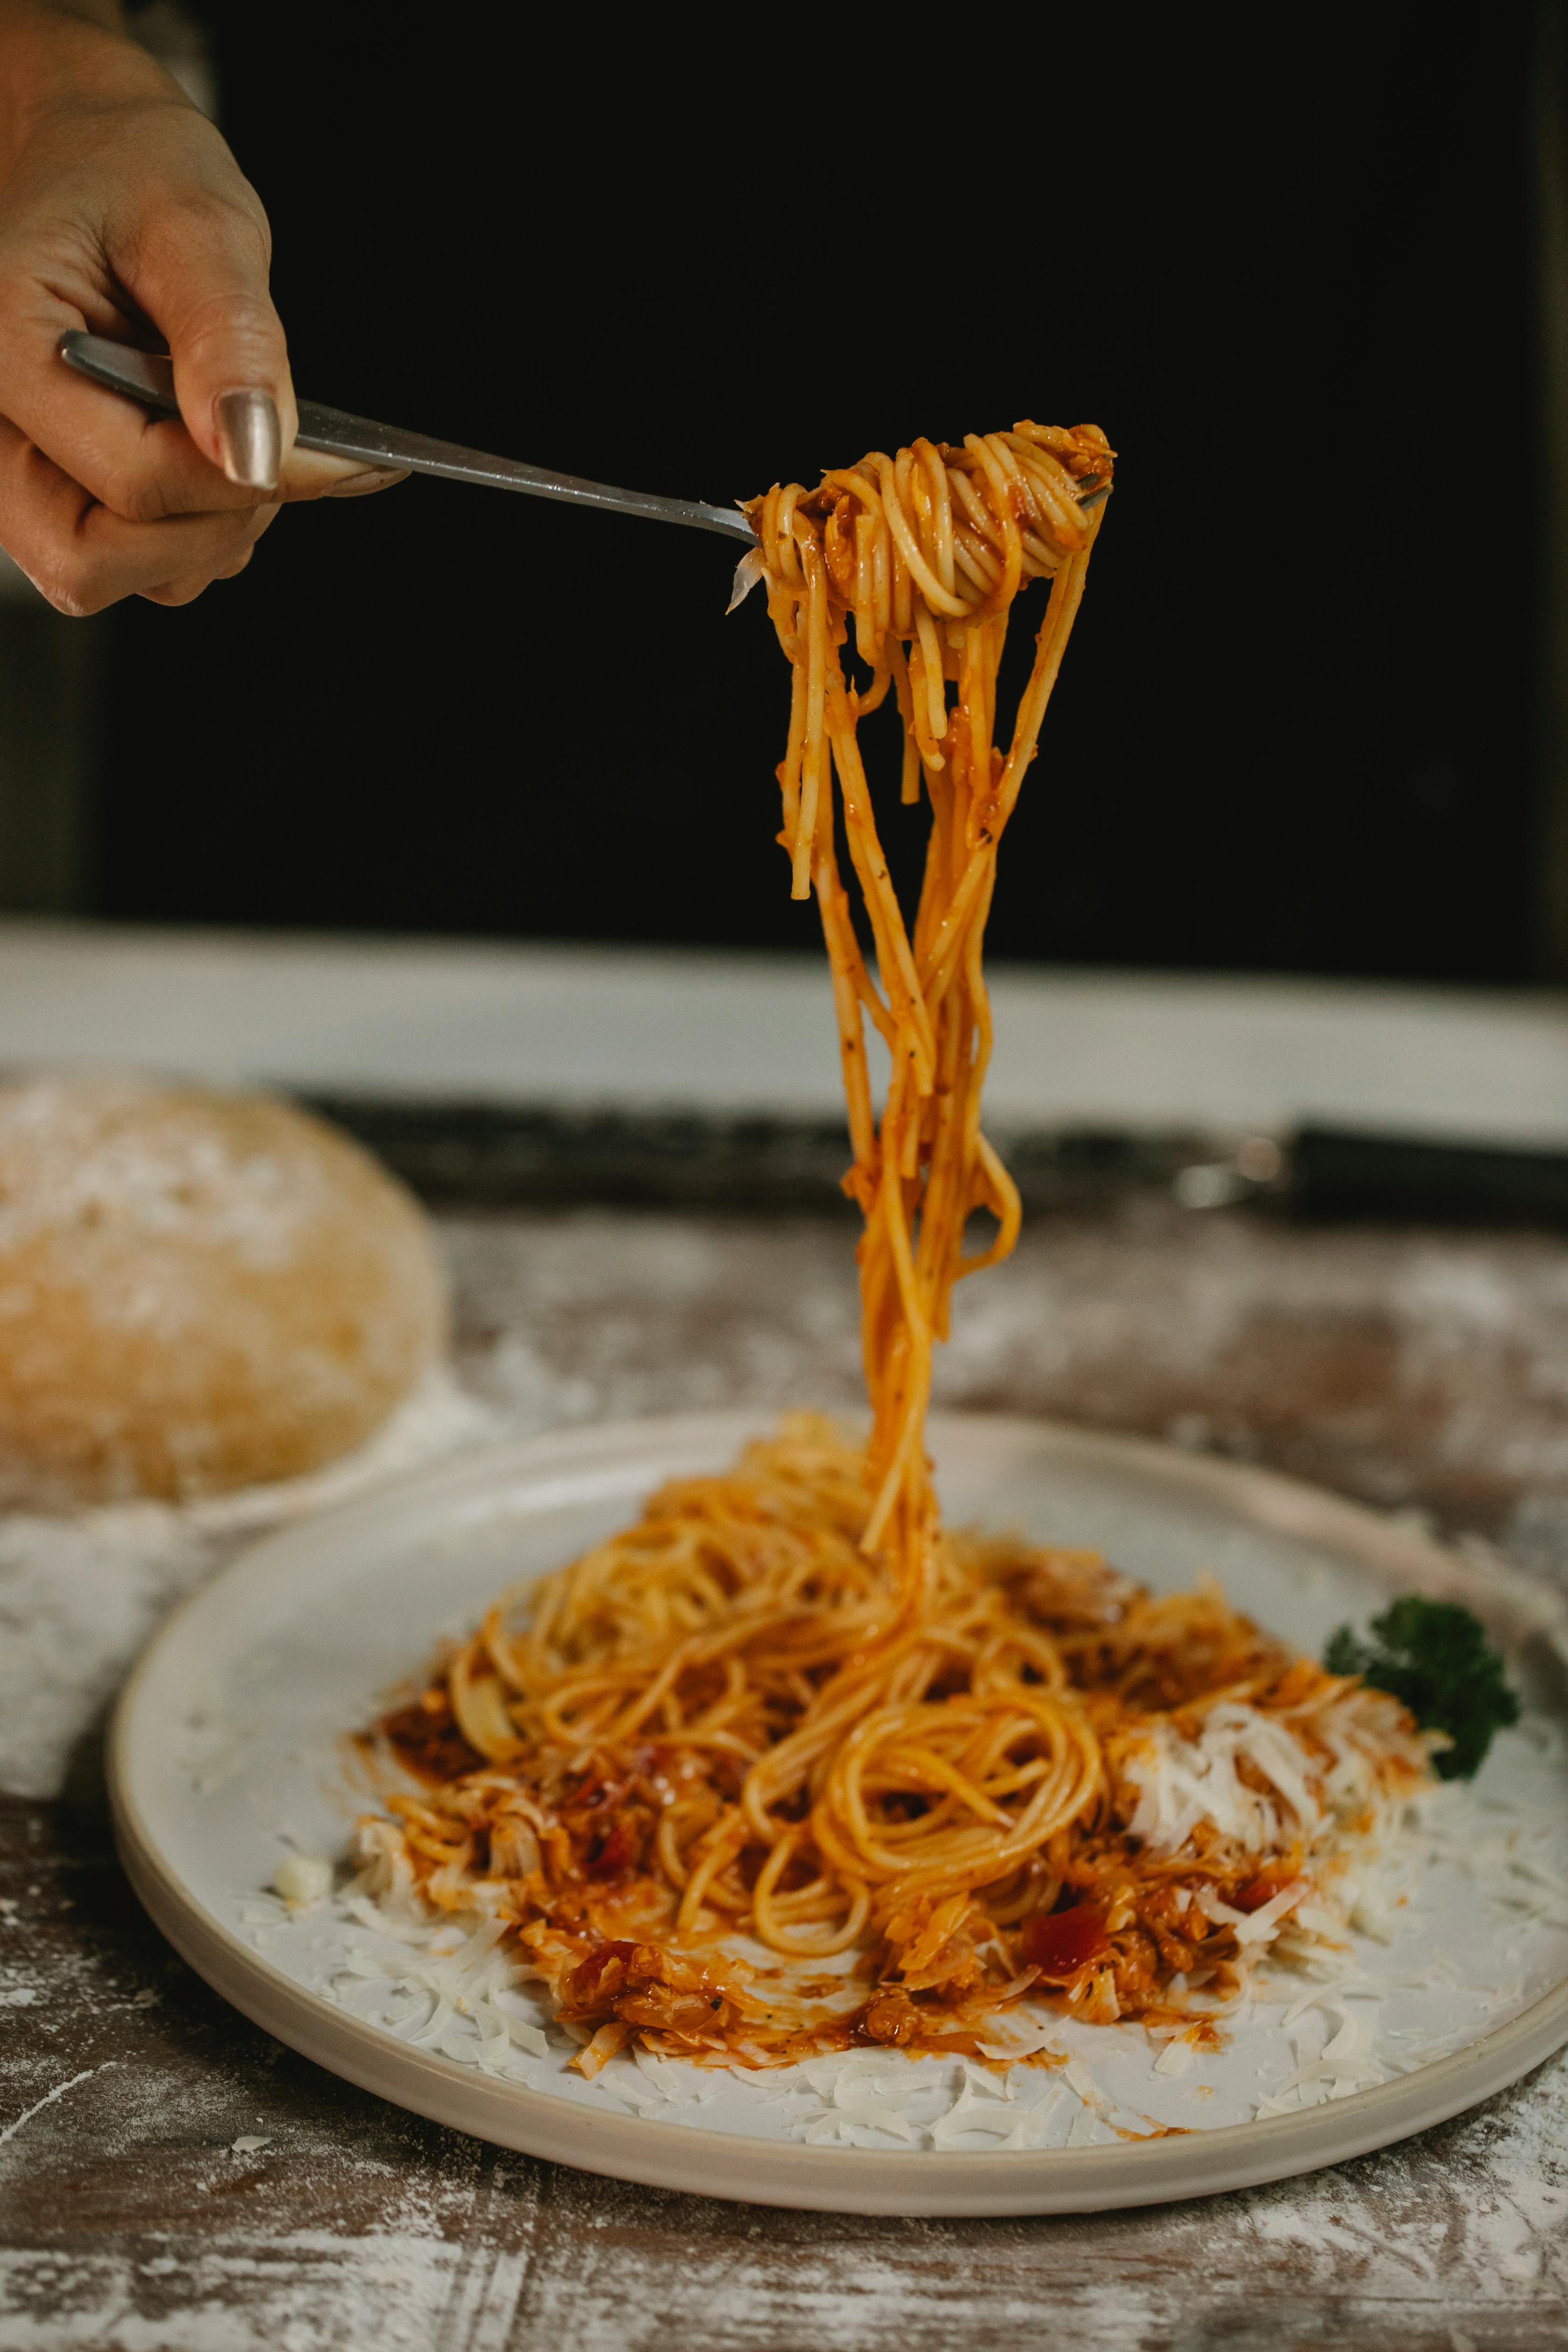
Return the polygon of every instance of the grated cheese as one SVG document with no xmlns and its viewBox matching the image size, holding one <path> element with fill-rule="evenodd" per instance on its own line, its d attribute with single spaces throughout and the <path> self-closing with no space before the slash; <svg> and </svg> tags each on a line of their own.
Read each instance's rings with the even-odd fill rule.
<svg viewBox="0 0 1568 2352">
<path fill-rule="evenodd" d="M 323 1901 L 332 1892 L 333 1874 L 331 1863 L 321 1855 L 290 1853 L 279 1864 L 272 1879 L 272 1890 L 292 1912 L 303 1911 Z"/>
<path fill-rule="evenodd" d="M 1196 2053 L 1191 2042 L 1184 2036 L 1169 2042 L 1155 2062 L 1152 2072 L 1156 2074 L 1171 2077 L 1179 2077 L 1186 2073 L 1194 2062 Z"/>
<path fill-rule="evenodd" d="M 1191 1899 L 1235 1934 L 1244 1964 L 1242 1991 L 1222 1999 L 1177 1980 L 1170 1990 L 1189 2011 L 1224 2019 L 1227 2037 L 1265 2036 L 1246 2048 L 1244 2105 L 1215 2121 L 1289 2116 L 1411 2072 L 1475 2041 L 1480 2020 L 1527 1997 L 1538 1947 L 1520 1944 L 1561 1910 L 1568 1864 L 1557 1811 L 1498 1806 L 1452 1784 L 1400 1804 L 1373 1804 L 1363 1789 L 1348 1828 L 1325 1801 L 1304 1877 L 1249 1914 L 1225 1904 L 1206 1884 Z M 569 2095 L 666 2126 L 704 2125 L 718 2094 L 741 2088 L 769 2132 L 837 2148 L 1028 2151 L 1101 2144 L 1114 2127 L 1148 2129 L 1155 2120 L 1120 2102 L 1146 2096 L 1133 2083 L 1159 2084 L 1163 2100 L 1208 2098 L 1211 2084 L 1193 2084 L 1196 2024 L 1087 2026 L 1026 2000 L 996 2021 L 982 2053 L 991 2063 L 873 2049 L 827 2053 L 784 2070 L 708 2069 L 630 2044 L 590 2084 L 573 2078 Z M 430 1911 L 415 1891 L 395 1825 L 373 1822 L 362 1835 L 362 1879 L 330 1901 L 334 1931 L 332 1995 L 356 2016 L 412 2043 L 516 2083 L 551 2089 L 569 2052 L 587 2036 L 547 2019 L 529 1970 L 482 1885 L 477 1906 L 457 1916 Z M 1471 1909 L 1507 1924 L 1496 1964 L 1458 1968 L 1431 1935 L 1416 1937 L 1426 1872 L 1434 1864 L 1463 1871 L 1476 1895 Z M 1226 1775 L 1193 1766 L 1196 1742 L 1174 1743 L 1169 1766 L 1145 1763 L 1179 1800 L 1168 1821 L 1180 1822 L 1180 1770 L 1196 1775 L 1217 1813 Z M 246 1918 L 287 1931 L 291 1915 L 283 1885 L 241 1908 Z M 1248 1754 L 1247 1709 L 1237 1706 L 1219 1748 L 1222 1768 Z M 1401 1937 L 1400 1959 L 1384 1967 L 1363 1920 L 1386 1920 Z M 1294 1801 L 1281 1776 L 1247 1796 L 1284 1815 Z M 1383 2022 L 1393 1994 L 1416 1995 L 1418 2023 Z M 1041 2053 L 1063 2061 L 1047 2074 L 1019 2063 Z M 1359 1789 L 1352 1753 L 1340 1788 Z M 1090 2069 L 1106 2058 L 1114 2095 Z M 748 2128 L 721 2109 L 721 2128 Z"/>
</svg>

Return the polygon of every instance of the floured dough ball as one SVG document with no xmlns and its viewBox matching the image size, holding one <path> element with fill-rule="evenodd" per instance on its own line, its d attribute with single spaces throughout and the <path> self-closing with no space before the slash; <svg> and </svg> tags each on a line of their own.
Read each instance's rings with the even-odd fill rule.
<svg viewBox="0 0 1568 2352">
<path fill-rule="evenodd" d="M 428 1226 L 414 1200 L 346 1136 L 278 1100 L 118 1079 L 65 1077 L 0 1088 L 0 1502 L 47 1509 L 151 1496 L 177 1501 L 309 1472 L 353 1448 L 380 1424 L 444 1348 L 447 1291 Z"/>
</svg>

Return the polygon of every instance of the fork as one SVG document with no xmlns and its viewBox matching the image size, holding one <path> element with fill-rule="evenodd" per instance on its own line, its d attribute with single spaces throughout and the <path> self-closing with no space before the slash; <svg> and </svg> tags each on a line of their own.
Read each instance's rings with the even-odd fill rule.
<svg viewBox="0 0 1568 2352">
<path fill-rule="evenodd" d="M 617 488 L 577 477 L 470 449 L 351 415 L 313 401 L 299 401 L 297 443 L 300 447 L 380 467 L 395 467 L 496 488 L 525 492 L 585 508 L 605 509 L 696 527 L 755 545 L 752 525 L 742 511 L 692 500 Z M 171 359 L 80 331 L 68 331 L 60 339 L 60 358 L 74 370 L 158 415 L 178 415 Z M 1078 503 L 1087 510 L 1108 496 L 1109 485 L 1091 487 Z"/>
</svg>

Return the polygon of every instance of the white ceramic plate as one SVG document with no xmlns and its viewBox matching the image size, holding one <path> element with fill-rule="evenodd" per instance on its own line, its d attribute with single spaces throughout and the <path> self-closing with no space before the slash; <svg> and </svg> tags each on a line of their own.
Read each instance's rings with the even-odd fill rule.
<svg viewBox="0 0 1568 2352">
<path fill-rule="evenodd" d="M 1090 1546 L 1159 1590 L 1213 1568 L 1240 1608 L 1314 1654 L 1335 1623 L 1369 1615 L 1399 1590 L 1462 1597 L 1484 1616 L 1536 1709 L 1535 1731 L 1504 1735 L 1478 1783 L 1479 1875 L 1462 1853 L 1426 1874 L 1391 1944 L 1356 1938 L 1356 1963 L 1383 1979 L 1371 2087 L 1261 2121 L 1255 2110 L 1351 2013 L 1345 2001 L 1285 2029 L 1285 2009 L 1262 2011 L 1184 2078 L 1152 2074 L 1153 2049 L 1139 2028 L 1070 2028 L 1110 2105 L 1184 2129 L 1181 2136 L 1121 2139 L 1057 2088 L 1063 2070 L 1021 2069 L 967 2095 L 976 2125 L 915 2126 L 907 2145 L 853 2118 L 866 2110 L 821 2075 L 783 2096 L 689 2067 L 639 2072 L 622 2058 L 593 2086 L 561 2072 L 571 2047 L 559 2033 L 529 2081 L 489 2074 L 360 2013 L 348 1969 L 358 1932 L 335 1903 L 294 1921 L 265 1891 L 286 1851 L 341 1853 L 352 1818 L 371 1801 L 345 1764 L 342 1733 L 370 1719 L 386 1690 L 425 1664 L 437 1633 L 463 1631 L 503 1583 L 553 1568 L 626 1519 L 658 1482 L 724 1466 L 768 1419 L 726 1412 L 581 1432 L 475 1453 L 256 1544 L 164 1623 L 126 1686 L 110 1738 L 110 1784 L 121 1854 L 139 1895 L 173 1943 L 205 1979 L 254 2021 L 325 2067 L 414 2111 L 501 2144 L 624 2179 L 752 2201 L 839 2210 L 956 2215 L 1093 2210 L 1232 2189 L 1342 2160 L 1442 2120 L 1512 2081 L 1568 2040 L 1568 1780 L 1562 1762 L 1568 1613 L 1558 1598 L 1497 1566 L 1463 1559 L 1364 1510 L 1276 1475 L 1144 1444 L 1012 1419 L 940 1415 L 930 1433 L 947 1517 Z M 951 2109 L 961 2062 L 928 2061 L 929 2115 Z"/>
</svg>

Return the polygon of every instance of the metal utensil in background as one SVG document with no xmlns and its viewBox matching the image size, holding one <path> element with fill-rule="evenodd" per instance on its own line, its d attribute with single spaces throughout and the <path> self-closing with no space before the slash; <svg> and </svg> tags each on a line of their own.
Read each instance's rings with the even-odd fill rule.
<svg viewBox="0 0 1568 2352">
<path fill-rule="evenodd" d="M 1182 1207 L 1203 1211 L 1258 1203 L 1307 1221 L 1568 1229 L 1568 1146 L 1518 1144 L 1305 1124 L 1288 1135 L 1249 1135 L 1214 1156 L 1193 1157 L 1174 1170 L 1170 1187 Z"/>
<path fill-rule="evenodd" d="M 627 490 L 469 449 L 351 415 L 311 401 L 299 401 L 297 444 L 307 449 L 370 465 L 396 467 L 485 487 L 525 492 L 584 507 L 612 509 L 715 531 L 754 547 L 752 528 L 741 511 L 697 501 Z M 60 356 L 77 372 L 160 415 L 178 414 L 170 359 L 79 331 L 68 331 L 61 339 Z M 1079 501 L 1084 509 L 1097 506 L 1110 493 L 1108 484 L 1089 488 Z"/>
</svg>

